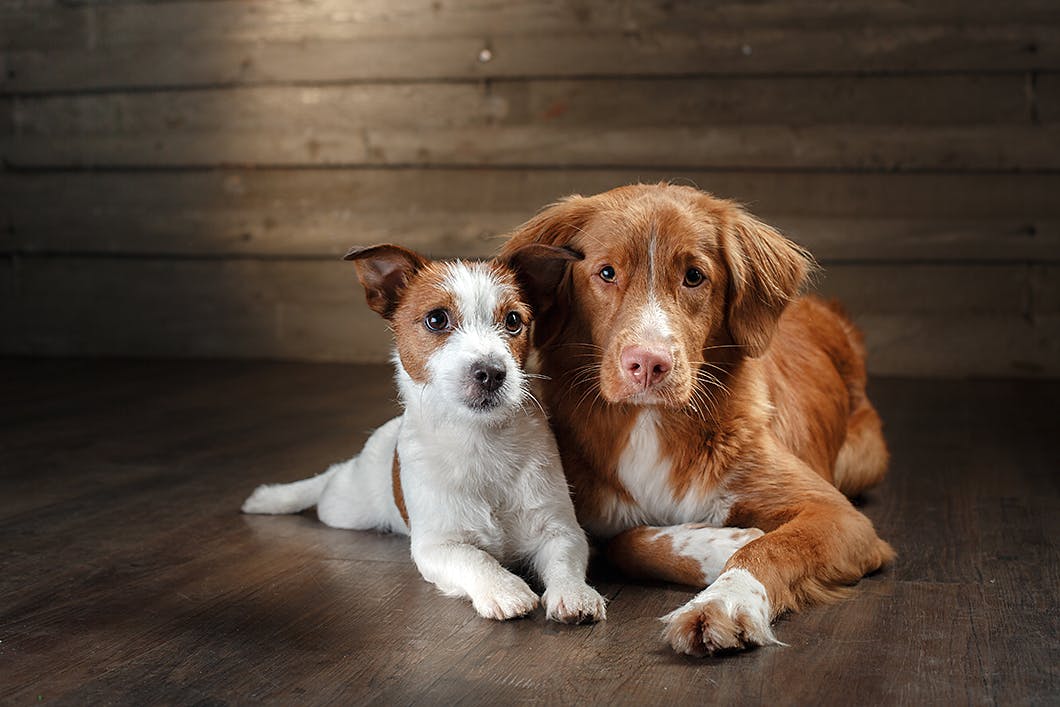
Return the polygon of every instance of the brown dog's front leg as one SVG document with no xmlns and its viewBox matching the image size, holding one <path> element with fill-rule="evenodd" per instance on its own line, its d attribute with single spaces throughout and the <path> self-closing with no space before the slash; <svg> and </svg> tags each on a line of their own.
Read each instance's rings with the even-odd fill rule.
<svg viewBox="0 0 1060 707">
<path fill-rule="evenodd" d="M 726 564 L 736 551 L 764 534 L 757 528 L 714 527 L 701 523 L 688 523 L 680 525 L 660 527 L 652 526 L 639 526 L 620 533 L 606 544 L 605 553 L 611 563 L 629 577 L 661 580 L 697 587 L 705 587 L 718 579 Z"/>
<path fill-rule="evenodd" d="M 789 476 L 784 499 L 768 496 L 770 487 L 752 488 L 738 502 L 730 519 L 736 522 L 752 522 L 774 529 L 733 553 L 718 579 L 691 601 L 662 619 L 667 625 L 663 635 L 676 651 L 692 655 L 707 655 L 722 651 L 778 643 L 769 625 L 781 613 L 842 596 L 845 589 L 895 557 L 890 545 L 878 538 L 870 521 L 853 507 L 843 496 L 819 479 L 807 468 Z M 757 509 L 753 514 L 743 509 Z"/>
</svg>

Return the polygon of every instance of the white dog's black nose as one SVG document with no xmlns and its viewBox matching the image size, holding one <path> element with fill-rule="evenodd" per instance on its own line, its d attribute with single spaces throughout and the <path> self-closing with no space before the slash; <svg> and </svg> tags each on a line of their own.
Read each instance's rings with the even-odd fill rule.
<svg viewBox="0 0 1060 707">
<path fill-rule="evenodd" d="M 476 382 L 486 391 L 491 393 L 499 389 L 504 383 L 506 376 L 506 371 L 503 366 L 491 361 L 479 361 L 472 365 L 471 375 Z"/>
</svg>

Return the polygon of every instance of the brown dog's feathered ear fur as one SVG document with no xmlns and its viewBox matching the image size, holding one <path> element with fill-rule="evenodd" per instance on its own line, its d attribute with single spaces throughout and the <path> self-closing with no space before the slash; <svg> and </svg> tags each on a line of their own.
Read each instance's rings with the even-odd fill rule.
<svg viewBox="0 0 1060 707">
<path fill-rule="evenodd" d="M 365 247 L 354 247 L 342 259 L 354 261 L 359 280 L 365 289 L 368 306 L 386 319 L 390 319 L 396 309 L 402 291 L 413 274 L 428 264 L 428 260 L 416 252 L 389 243 Z"/>
<path fill-rule="evenodd" d="M 732 338 L 749 357 L 757 357 L 765 352 L 775 331 L 779 317 L 791 299 L 795 297 L 805 282 L 814 263 L 808 252 L 739 208 L 735 218 L 722 228 L 724 257 L 729 271 L 729 287 L 727 307 L 727 325 Z"/>
<path fill-rule="evenodd" d="M 523 289 L 536 316 L 549 309 L 555 300 L 557 291 L 564 276 L 568 263 L 583 259 L 583 255 L 569 248 L 551 246 L 538 243 L 530 243 L 515 250 L 500 260 L 513 270 Z"/>
<path fill-rule="evenodd" d="M 578 233 L 582 231 L 596 208 L 593 199 L 572 195 L 543 208 L 539 213 L 515 230 L 501 249 L 498 259 L 508 262 L 521 250 L 535 244 L 559 248 L 569 251 L 575 260 L 580 260 L 582 256 L 572 246 Z M 535 319 L 533 334 L 534 345 L 544 347 L 565 327 L 571 307 L 553 306 L 559 300 L 570 297 L 571 287 L 571 270 L 566 259 L 560 259 L 552 265 L 563 265 L 545 275 L 553 275 L 557 277 L 551 290 L 539 298 L 540 289 L 529 291 Z"/>
<path fill-rule="evenodd" d="M 545 207 L 528 221 L 514 230 L 501 250 L 499 257 L 503 259 L 509 258 L 513 253 L 523 247 L 533 243 L 562 247 L 569 246 L 577 233 L 581 231 L 589 217 L 594 211 L 590 199 L 576 195 L 571 195 Z"/>
</svg>

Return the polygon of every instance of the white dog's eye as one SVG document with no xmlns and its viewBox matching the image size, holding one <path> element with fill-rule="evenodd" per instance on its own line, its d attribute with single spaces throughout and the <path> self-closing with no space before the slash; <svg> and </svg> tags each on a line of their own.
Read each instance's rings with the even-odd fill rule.
<svg viewBox="0 0 1060 707">
<path fill-rule="evenodd" d="M 438 309 L 428 312 L 424 319 L 424 324 L 427 329 L 434 332 L 441 332 L 450 328 L 450 320 L 449 313 L 443 309 Z"/>
<path fill-rule="evenodd" d="M 522 331 L 524 323 L 522 317 L 518 312 L 512 311 L 507 314 L 505 320 L 505 328 L 509 334 L 516 335 Z"/>
</svg>

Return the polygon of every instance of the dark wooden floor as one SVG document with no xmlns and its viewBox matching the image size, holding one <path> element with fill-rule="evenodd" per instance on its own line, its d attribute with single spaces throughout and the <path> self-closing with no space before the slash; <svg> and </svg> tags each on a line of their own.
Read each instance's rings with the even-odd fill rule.
<svg viewBox="0 0 1060 707">
<path fill-rule="evenodd" d="M 691 596 L 689 588 L 623 582 L 596 566 L 593 579 L 611 600 L 606 624 L 567 628 L 534 618 L 502 624 L 479 619 L 465 603 L 439 596 L 416 574 L 403 538 L 328 529 L 312 516 L 248 517 L 237 512 L 243 497 L 259 482 L 298 479 L 356 451 L 368 431 L 394 412 L 389 372 L 381 367 L 227 363 L 6 360 L 0 364 L 0 694 L 3 703 L 61 702 L 70 704 L 373 703 L 891 703 L 918 704 L 1060 702 L 1060 609 L 1057 542 L 1060 531 L 1060 382 L 875 380 L 872 392 L 886 422 L 895 460 L 889 480 L 865 499 L 863 508 L 902 555 L 894 567 L 862 582 L 852 600 L 781 619 L 776 632 L 789 645 L 704 661 L 676 657 L 660 642 L 658 617 Z"/>
</svg>

